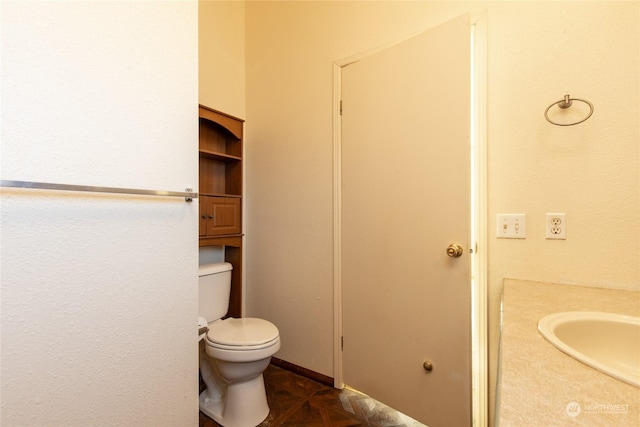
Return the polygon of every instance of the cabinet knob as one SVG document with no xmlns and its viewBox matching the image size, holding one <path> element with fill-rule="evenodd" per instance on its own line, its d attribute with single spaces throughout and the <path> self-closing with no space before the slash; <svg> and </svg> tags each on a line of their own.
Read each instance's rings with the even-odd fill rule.
<svg viewBox="0 0 640 427">
<path fill-rule="evenodd" d="M 215 218 L 213 217 L 215 216 L 210 214 L 209 217 L 211 219 Z"/>
<path fill-rule="evenodd" d="M 206 214 L 202 214 L 202 218 L 205 219 L 207 218 L 207 215 Z"/>
</svg>

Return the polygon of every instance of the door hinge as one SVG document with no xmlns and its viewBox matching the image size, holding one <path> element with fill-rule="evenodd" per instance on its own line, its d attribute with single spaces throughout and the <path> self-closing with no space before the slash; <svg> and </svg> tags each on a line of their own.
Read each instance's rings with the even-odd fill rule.
<svg viewBox="0 0 640 427">
<path fill-rule="evenodd" d="M 339 110 L 339 114 L 342 115 L 343 109 L 343 104 L 341 99 L 340 101 Z"/>
<path fill-rule="evenodd" d="M 343 351 L 344 347 L 344 338 L 345 337 L 341 336 L 341 351 Z"/>
</svg>

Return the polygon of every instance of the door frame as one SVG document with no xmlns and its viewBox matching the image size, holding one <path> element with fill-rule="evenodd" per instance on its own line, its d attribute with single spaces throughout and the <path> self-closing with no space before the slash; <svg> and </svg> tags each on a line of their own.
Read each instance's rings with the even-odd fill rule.
<svg viewBox="0 0 640 427">
<path fill-rule="evenodd" d="M 472 290 L 471 315 L 472 407 L 473 426 L 485 426 L 488 422 L 488 390 L 487 283 L 487 215 L 487 149 L 486 126 L 486 45 L 487 34 L 486 23 L 486 12 L 471 15 L 470 43 L 471 47 L 471 124 L 471 168 L 472 184 L 471 188 L 472 206 L 471 218 L 472 242 L 476 243 L 471 259 Z M 333 67 L 333 140 L 334 264 L 333 275 L 334 291 L 334 386 L 340 389 L 344 388 L 343 376 L 342 343 L 343 330 L 342 315 L 342 263 L 341 190 L 342 140 L 341 136 L 342 120 L 341 114 L 342 68 L 363 58 L 386 49 L 403 40 L 376 47 L 376 48 L 335 61 Z"/>
</svg>

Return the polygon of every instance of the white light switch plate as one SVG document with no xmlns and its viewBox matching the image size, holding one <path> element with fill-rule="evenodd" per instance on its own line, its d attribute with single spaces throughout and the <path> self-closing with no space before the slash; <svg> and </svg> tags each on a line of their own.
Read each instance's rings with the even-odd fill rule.
<svg viewBox="0 0 640 427">
<path fill-rule="evenodd" d="M 497 238 L 518 239 L 526 239 L 526 214 L 497 214 Z"/>
</svg>

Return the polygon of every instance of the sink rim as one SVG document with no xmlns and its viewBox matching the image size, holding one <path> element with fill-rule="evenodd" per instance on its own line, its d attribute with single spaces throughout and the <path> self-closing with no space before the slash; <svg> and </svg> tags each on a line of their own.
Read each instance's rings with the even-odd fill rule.
<svg viewBox="0 0 640 427">
<path fill-rule="evenodd" d="M 555 328 L 561 325 L 577 321 L 587 321 L 600 320 L 609 322 L 630 324 L 640 326 L 640 317 L 616 313 L 588 311 L 569 311 L 567 312 L 559 312 L 546 315 L 541 318 L 538 323 L 538 330 L 543 337 L 551 344 L 563 352 L 577 360 L 597 370 L 621 381 L 640 388 L 640 377 L 632 376 L 621 370 L 598 361 L 579 351 L 559 338 L 555 334 Z"/>
</svg>

